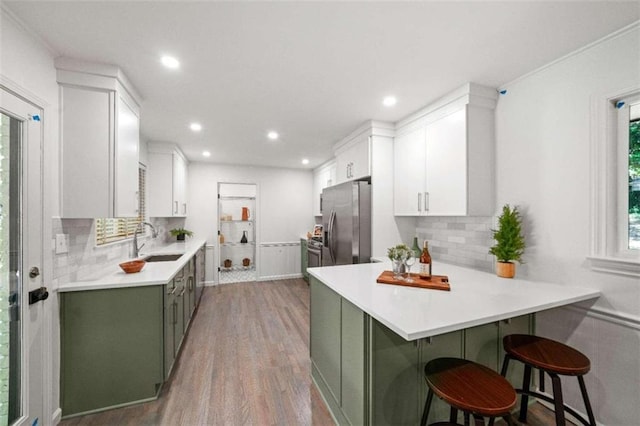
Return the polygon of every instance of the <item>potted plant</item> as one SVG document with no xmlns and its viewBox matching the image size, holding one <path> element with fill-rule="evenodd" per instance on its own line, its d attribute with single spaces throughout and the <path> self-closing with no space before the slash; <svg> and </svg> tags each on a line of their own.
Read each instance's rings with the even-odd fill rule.
<svg viewBox="0 0 640 426">
<path fill-rule="evenodd" d="M 399 244 L 393 247 L 388 248 L 388 256 L 392 263 L 392 268 L 394 275 L 394 279 L 403 279 L 401 274 L 405 272 L 404 266 L 404 262 L 411 252 L 411 249 L 407 245 L 403 244 Z"/>
<path fill-rule="evenodd" d="M 194 232 L 185 229 L 183 228 L 175 228 L 170 230 L 170 234 L 176 237 L 177 241 L 183 241 L 185 240 L 185 236 L 192 236 Z"/>
<path fill-rule="evenodd" d="M 492 230 L 496 244 L 488 251 L 496 257 L 496 274 L 501 277 L 509 278 L 513 278 L 515 274 L 515 261 L 522 263 L 521 258 L 524 252 L 525 246 L 525 242 L 521 227 L 521 216 L 516 207 L 511 208 L 508 204 L 503 206 L 502 213 L 498 219 L 498 230 Z"/>
</svg>

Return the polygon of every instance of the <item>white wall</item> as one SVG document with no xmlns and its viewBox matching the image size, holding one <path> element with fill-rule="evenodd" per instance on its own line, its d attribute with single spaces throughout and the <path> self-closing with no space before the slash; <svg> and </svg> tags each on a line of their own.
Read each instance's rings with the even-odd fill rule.
<svg viewBox="0 0 640 426">
<path fill-rule="evenodd" d="M 0 15 L 0 82 L 29 100 L 44 108 L 42 121 L 44 128 L 44 149 L 43 153 L 44 175 L 44 215 L 43 239 L 46 249 L 51 239 L 51 217 L 58 214 L 58 92 L 53 61 L 53 55 L 2 8 Z M 56 284 L 52 280 L 52 260 L 48 250 L 43 249 L 44 256 L 42 268 L 43 282 L 48 284 L 51 296 L 43 305 L 43 322 L 45 329 L 45 358 L 44 363 L 45 385 L 43 392 L 45 397 L 44 408 L 40 422 L 45 425 L 55 423 L 59 417 L 59 336 L 57 295 L 55 291 Z"/>
<path fill-rule="evenodd" d="M 539 334 L 562 340 L 580 349 L 592 360 L 592 372 L 585 377 L 596 416 L 601 423 L 608 425 L 636 425 L 640 414 L 640 360 L 640 279 L 591 271 L 586 257 L 590 254 L 590 156 L 591 97 L 640 86 L 640 27 L 636 26 L 629 31 L 606 40 L 507 85 L 508 93 L 500 97 L 496 112 L 497 154 L 497 209 L 505 203 L 520 205 L 525 219 L 528 246 L 524 258 L 527 263 L 519 267 L 517 276 L 563 284 L 598 288 L 603 293 L 592 308 L 585 310 L 559 309 L 538 315 L 537 330 Z M 566 400 L 577 409 L 583 410 L 576 379 L 564 381 Z"/>
<path fill-rule="evenodd" d="M 312 230 L 314 224 L 312 204 L 313 175 L 311 170 L 279 169 L 274 168 L 219 165 L 197 162 L 189 164 L 189 181 L 188 201 L 191 213 L 185 223 L 186 228 L 194 231 L 196 235 L 206 238 L 208 245 L 216 245 L 218 225 L 217 183 L 221 182 L 238 183 L 252 183 L 258 185 L 257 210 L 256 214 L 258 243 L 289 242 L 299 241 L 301 236 Z M 207 264 L 207 281 L 213 280 L 213 264 Z M 207 263 L 213 261 L 212 256 L 207 256 Z"/>
</svg>

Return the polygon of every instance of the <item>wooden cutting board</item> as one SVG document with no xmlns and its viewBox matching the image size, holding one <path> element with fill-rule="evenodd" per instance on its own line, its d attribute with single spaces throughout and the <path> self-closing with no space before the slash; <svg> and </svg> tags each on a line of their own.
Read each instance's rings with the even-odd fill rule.
<svg viewBox="0 0 640 426">
<path fill-rule="evenodd" d="M 438 275 L 433 275 L 429 278 L 422 278 L 417 274 L 410 274 L 413 282 L 409 282 L 402 280 L 398 280 L 394 279 L 392 271 L 383 271 L 376 281 L 379 283 L 406 286 L 439 290 L 450 291 L 448 276 Z"/>
</svg>

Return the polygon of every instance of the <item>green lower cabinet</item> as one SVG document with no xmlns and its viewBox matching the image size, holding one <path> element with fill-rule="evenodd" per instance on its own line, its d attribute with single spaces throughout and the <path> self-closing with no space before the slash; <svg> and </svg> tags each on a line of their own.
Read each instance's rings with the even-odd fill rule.
<svg viewBox="0 0 640 426">
<path fill-rule="evenodd" d="M 301 245 L 300 243 L 301 249 L 301 272 L 304 280 L 308 282 L 309 282 L 309 275 L 307 271 L 308 263 L 308 253 L 307 249 L 308 247 L 308 243 L 307 239 L 302 239 L 301 237 Z"/>
<path fill-rule="evenodd" d="M 312 277 L 310 283 L 311 303 L 310 347 L 312 362 L 312 371 L 313 377 L 334 412 L 336 407 L 340 406 L 341 396 L 341 299 L 339 295 L 316 279 Z"/>
<path fill-rule="evenodd" d="M 353 425 L 363 425 L 367 423 L 368 414 L 366 393 L 367 387 L 367 344 L 366 337 L 369 317 L 364 312 L 346 300 L 342 298 L 341 311 L 342 316 L 341 333 L 341 404 L 342 410 L 349 423 Z"/>
<path fill-rule="evenodd" d="M 424 375 L 424 367 L 432 359 L 443 357 L 462 357 L 478 362 L 499 372 L 503 361 L 502 337 L 509 333 L 534 333 L 534 315 L 527 315 L 409 342 L 362 311 L 311 275 L 311 342 L 312 376 L 339 425 L 419 425 L 428 391 Z M 434 398 L 427 423 L 449 420 L 450 407 L 438 398 Z M 512 362 L 507 377 L 515 387 L 520 387 L 522 379 L 522 367 Z M 459 413 L 458 423 L 463 423 L 463 415 Z"/>
<path fill-rule="evenodd" d="M 177 290 L 175 287 L 175 280 L 170 280 L 172 281 L 165 286 L 163 286 L 164 292 L 164 376 L 165 380 L 168 380 L 175 360 L 175 341 L 174 337 L 175 319 L 175 293 Z"/>
<path fill-rule="evenodd" d="M 464 344 L 464 330 L 457 331 L 420 340 L 420 363 L 419 370 L 420 392 L 420 400 L 418 422 L 414 424 L 419 424 L 428 392 L 428 388 L 424 376 L 424 367 L 431 360 L 442 357 L 461 357 Z M 432 404 L 427 424 L 439 421 L 448 421 L 450 409 L 448 405 L 438 398 L 434 398 Z M 461 425 L 463 422 L 463 417 L 461 412 L 458 419 Z"/>
<path fill-rule="evenodd" d="M 315 279 L 311 276 L 311 342 L 312 376 L 328 404 L 329 408 L 340 424 L 362 425 L 368 423 L 367 373 L 368 351 L 366 338 L 369 318 L 361 310 Z"/>
<path fill-rule="evenodd" d="M 61 331 L 61 397 L 62 413 L 64 417 L 155 398 L 163 382 L 163 311 L 164 285 L 128 288 L 70 292 L 60 293 Z"/>
<path fill-rule="evenodd" d="M 419 351 L 417 343 L 407 341 L 377 321 L 372 319 L 370 329 L 371 348 L 370 352 L 371 372 L 370 390 L 371 398 L 371 425 L 406 425 L 419 424 L 420 390 L 423 386 L 423 381 L 419 379 L 420 362 Z"/>
</svg>

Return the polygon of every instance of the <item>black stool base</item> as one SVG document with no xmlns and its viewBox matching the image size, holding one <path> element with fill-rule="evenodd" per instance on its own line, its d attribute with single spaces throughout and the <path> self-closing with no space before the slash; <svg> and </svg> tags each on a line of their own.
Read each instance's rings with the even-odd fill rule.
<svg viewBox="0 0 640 426">
<path fill-rule="evenodd" d="M 587 411 L 588 420 L 582 415 L 578 413 L 572 408 L 564 404 L 561 386 L 560 377 L 555 373 L 539 368 L 540 378 L 540 389 L 544 392 L 544 373 L 546 373 L 551 377 L 553 388 L 553 398 L 535 391 L 530 390 L 531 372 L 532 368 L 537 368 L 523 362 L 525 368 L 522 387 L 521 389 L 515 389 L 518 394 L 522 395 L 520 413 L 518 421 L 526 423 L 528 404 L 528 397 L 531 396 L 553 404 L 554 406 L 556 421 L 556 426 L 565 426 L 566 422 L 564 412 L 566 411 L 586 426 L 597 426 L 592 410 L 584 381 L 583 375 L 577 376 L 586 411 Z M 501 373 L 502 377 L 506 377 L 509 362 L 512 358 L 509 354 L 505 354 Z"/>
</svg>

